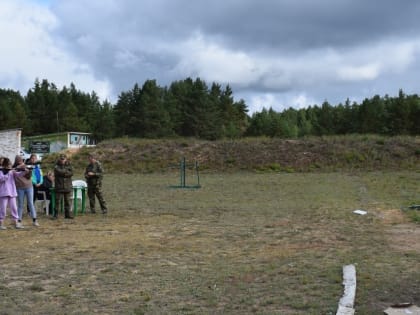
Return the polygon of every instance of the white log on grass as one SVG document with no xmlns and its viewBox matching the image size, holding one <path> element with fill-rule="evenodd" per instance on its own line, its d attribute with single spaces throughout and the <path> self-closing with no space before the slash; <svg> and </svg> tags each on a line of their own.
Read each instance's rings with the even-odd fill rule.
<svg viewBox="0 0 420 315">
<path fill-rule="evenodd" d="M 344 293 L 341 299 L 340 298 L 338 309 L 336 315 L 353 315 L 355 311 L 354 308 L 354 304 L 356 292 L 356 270 L 354 265 L 347 265 L 343 267 L 343 277 Z"/>
</svg>

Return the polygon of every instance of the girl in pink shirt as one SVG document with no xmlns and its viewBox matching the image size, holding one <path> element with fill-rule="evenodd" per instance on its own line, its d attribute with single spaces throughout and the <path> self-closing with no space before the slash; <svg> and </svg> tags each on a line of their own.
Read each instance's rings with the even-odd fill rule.
<svg viewBox="0 0 420 315">
<path fill-rule="evenodd" d="M 9 158 L 3 158 L 3 161 L 1 162 L 0 177 L 0 230 L 4 230 L 8 228 L 4 225 L 4 220 L 6 216 L 6 209 L 9 204 L 11 215 L 14 219 L 16 228 L 23 228 L 22 224 L 17 220 L 19 219 L 18 214 L 16 200 L 17 194 L 15 182 L 15 177 L 24 176 L 28 172 L 27 170 L 21 171 L 17 171 L 12 169 L 12 164 Z"/>
</svg>

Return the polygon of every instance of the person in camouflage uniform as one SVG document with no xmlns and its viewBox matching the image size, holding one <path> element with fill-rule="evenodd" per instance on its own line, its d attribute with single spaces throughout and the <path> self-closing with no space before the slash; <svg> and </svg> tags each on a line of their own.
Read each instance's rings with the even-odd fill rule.
<svg viewBox="0 0 420 315">
<path fill-rule="evenodd" d="M 55 183 L 55 207 L 54 212 L 53 219 L 57 219 L 58 215 L 58 209 L 60 206 L 61 197 L 64 199 L 64 203 L 65 219 L 74 219 L 70 214 L 70 205 L 71 207 L 70 199 L 72 191 L 72 183 L 73 169 L 70 163 L 67 159 L 66 155 L 61 154 L 56 164 L 54 169 Z"/>
<path fill-rule="evenodd" d="M 97 197 L 100 204 L 101 210 L 103 214 L 107 214 L 107 206 L 106 202 L 103 197 L 102 188 L 103 169 L 101 163 L 97 160 L 93 154 L 89 154 L 88 158 L 89 162 L 88 166 L 87 166 L 84 174 L 86 179 L 88 188 L 87 191 L 91 213 L 96 213 L 95 204 L 95 196 Z"/>
</svg>

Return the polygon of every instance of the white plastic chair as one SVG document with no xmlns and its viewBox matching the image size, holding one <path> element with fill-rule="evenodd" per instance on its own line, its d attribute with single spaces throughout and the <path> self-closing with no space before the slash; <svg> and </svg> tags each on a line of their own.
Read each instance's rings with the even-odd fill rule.
<svg viewBox="0 0 420 315">
<path fill-rule="evenodd" d="M 74 194 L 74 188 L 72 193 L 71 200 L 71 212 L 73 212 L 74 199 L 78 199 L 82 200 L 82 192 L 80 189 L 76 189 L 76 197 Z M 75 188 L 87 188 L 87 183 L 83 180 L 75 180 L 73 181 L 72 182 L 72 187 Z"/>
<path fill-rule="evenodd" d="M 44 191 L 37 191 L 37 197 L 35 201 L 35 204 L 39 203 L 37 202 L 42 202 L 43 204 L 43 206 L 46 210 L 46 215 L 49 215 L 49 206 L 50 200 L 48 200 L 46 196 L 46 192 Z M 37 198 L 40 196 L 42 196 L 42 199 Z"/>
</svg>

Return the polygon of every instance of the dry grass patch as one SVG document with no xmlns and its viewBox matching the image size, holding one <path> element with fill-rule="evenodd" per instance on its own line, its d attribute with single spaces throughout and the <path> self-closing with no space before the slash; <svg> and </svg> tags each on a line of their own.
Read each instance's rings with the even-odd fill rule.
<svg viewBox="0 0 420 315">
<path fill-rule="evenodd" d="M 178 179 L 176 174 L 122 175 L 106 175 L 104 187 L 110 208 L 109 216 L 82 214 L 73 221 L 51 221 L 40 215 L 40 228 L 33 228 L 25 217 L 26 230 L 20 231 L 11 228 L 0 233 L 3 243 L 0 261 L 3 270 L 0 285 L 0 309 L 8 314 L 232 314 L 334 314 L 342 291 L 342 264 L 357 263 L 358 285 L 356 308 L 359 314 L 380 314 L 391 303 L 408 300 L 420 304 L 420 276 L 418 266 L 420 251 L 414 244 L 418 237 L 419 226 L 406 221 L 403 212 L 380 209 L 395 209 L 408 198 L 412 200 L 418 193 L 418 173 L 399 172 L 379 174 L 257 174 L 247 173 L 202 175 L 202 188 L 194 190 L 169 189 Z M 368 216 L 353 215 L 353 209 L 366 208 Z"/>
<path fill-rule="evenodd" d="M 411 252 L 415 254 L 420 252 L 420 229 L 417 225 L 409 223 L 404 224 L 399 224 L 392 227 L 389 232 L 389 242 L 392 248 L 403 253 Z"/>
</svg>

